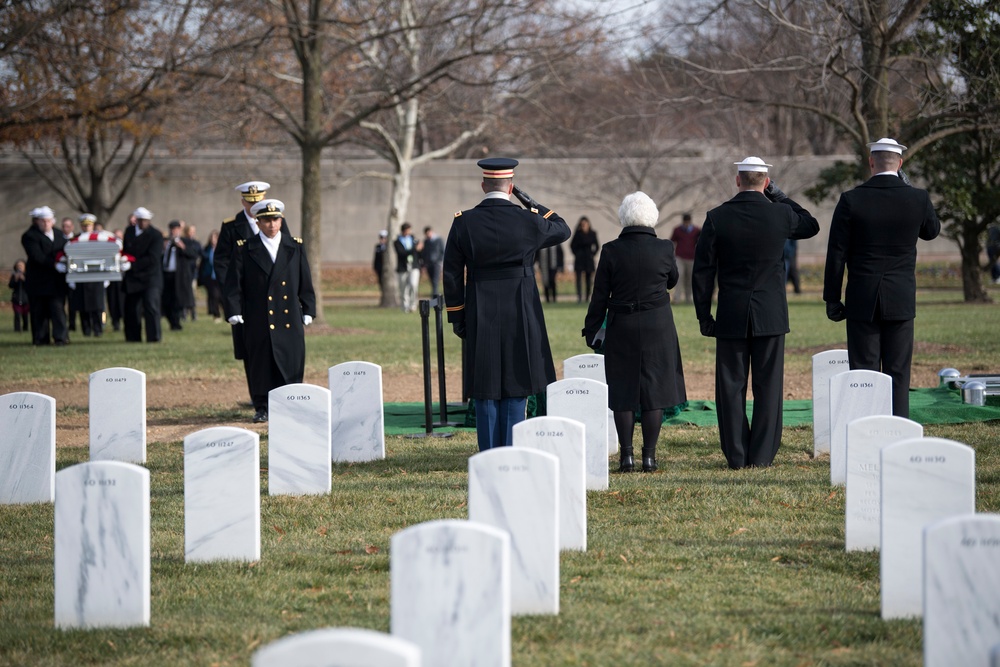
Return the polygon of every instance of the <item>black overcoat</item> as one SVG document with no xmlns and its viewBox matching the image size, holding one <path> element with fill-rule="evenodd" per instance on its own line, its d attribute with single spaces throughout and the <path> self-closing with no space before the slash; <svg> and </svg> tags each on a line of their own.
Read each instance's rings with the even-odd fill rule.
<svg viewBox="0 0 1000 667">
<path fill-rule="evenodd" d="M 153 226 L 149 226 L 140 234 L 136 236 L 136 228 L 133 224 L 124 232 L 122 253 L 132 258 L 130 269 L 123 274 L 123 289 L 126 294 L 132 294 L 139 293 L 151 288 L 158 287 L 162 289 L 163 281 L 162 259 L 164 247 L 164 238 L 161 232 Z"/>
<path fill-rule="evenodd" d="M 915 318 L 915 271 L 917 239 L 932 240 L 940 233 L 940 225 L 927 191 L 909 186 L 895 175 L 877 175 L 855 188 L 842 194 L 832 218 L 826 260 L 823 299 L 828 302 L 840 302 L 845 266 L 848 271 L 845 303 L 847 319 L 873 322 L 876 304 L 880 304 L 880 314 L 882 320 L 907 320 Z"/>
<path fill-rule="evenodd" d="M 672 241 L 657 238 L 654 228 L 631 226 L 623 229 L 618 238 L 604 245 L 595 276 L 593 290 L 583 332 L 588 343 L 592 342 L 607 315 L 607 328 L 605 340 L 605 369 L 609 391 L 609 407 L 613 410 L 653 410 L 679 405 L 687 400 L 679 344 L 667 291 L 676 285 L 679 275 Z"/>
<path fill-rule="evenodd" d="M 65 294 L 67 289 L 65 275 L 58 272 L 55 267 L 58 255 L 62 252 L 67 240 L 58 232 L 54 233 L 54 239 L 50 239 L 33 223 L 20 239 L 27 256 L 25 274 L 25 288 L 29 298 L 44 296 L 60 296 Z"/>
<path fill-rule="evenodd" d="M 810 238 L 819 232 L 819 224 L 815 218 L 791 199 L 774 204 L 761 192 L 749 190 L 737 193 L 733 198 L 708 212 L 696 248 L 692 282 L 694 303 L 698 320 L 703 321 L 711 316 L 712 294 L 716 279 L 718 283 L 718 300 L 715 331 L 716 338 L 739 338 L 780 335 L 789 332 L 783 253 L 785 240 Z"/>
<path fill-rule="evenodd" d="M 268 386 L 267 378 L 271 377 L 270 369 L 272 362 L 284 377 L 284 384 L 301 382 L 304 374 L 305 352 L 303 315 L 316 316 L 316 301 L 308 263 L 301 240 L 282 234 L 276 260 L 272 260 L 259 235 L 238 244 L 229 266 L 224 289 L 224 303 L 227 317 L 242 315 L 244 322 L 242 329 L 248 356 L 248 380 L 251 395 L 265 395 L 277 386 Z"/>
<path fill-rule="evenodd" d="M 465 321 L 467 350 L 465 377 L 466 394 L 472 398 L 495 400 L 530 396 L 541 392 L 556 378 L 541 304 L 535 280 L 533 261 L 537 250 L 563 242 L 570 237 L 570 228 L 560 216 L 542 206 L 534 213 L 506 199 L 487 198 L 474 208 L 456 214 L 446 244 L 443 274 L 445 298 L 450 322 Z"/>
</svg>

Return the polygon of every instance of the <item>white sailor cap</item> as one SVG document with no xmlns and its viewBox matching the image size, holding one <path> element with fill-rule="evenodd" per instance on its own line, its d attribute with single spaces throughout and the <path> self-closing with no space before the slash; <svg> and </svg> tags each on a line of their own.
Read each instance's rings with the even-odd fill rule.
<svg viewBox="0 0 1000 667">
<path fill-rule="evenodd" d="M 267 217 L 282 217 L 285 206 L 280 200 L 272 199 L 266 199 L 253 205 L 251 209 L 251 215 L 256 218 Z"/>
<path fill-rule="evenodd" d="M 41 206 L 31 210 L 29 216 L 33 219 L 39 218 L 46 219 L 51 218 L 55 218 L 55 213 L 50 207 L 46 206 Z"/>
<path fill-rule="evenodd" d="M 379 237 L 384 237 L 382 238 L 388 237 L 388 230 L 384 229 L 383 229 L 379 231 Z"/>
<path fill-rule="evenodd" d="M 78 222 L 83 223 L 88 222 L 93 223 L 97 223 L 97 218 L 94 214 L 90 213 L 83 213 L 78 217 Z"/>
<path fill-rule="evenodd" d="M 907 147 L 900 144 L 891 138 L 882 138 L 875 142 L 869 143 L 867 145 L 871 153 L 878 152 L 890 152 L 902 155 L 903 152 Z"/>
<path fill-rule="evenodd" d="M 750 156 L 741 161 L 732 163 L 738 167 L 738 171 L 743 172 L 762 172 L 767 173 L 769 167 L 774 165 L 766 164 L 760 157 Z"/>
<path fill-rule="evenodd" d="M 148 220 L 152 220 L 153 216 L 153 213 L 144 207 L 141 206 L 133 211 L 132 216 L 138 219 Z"/>
<path fill-rule="evenodd" d="M 243 199 L 248 202 L 258 202 L 264 199 L 267 191 L 271 187 L 269 183 L 261 181 L 250 181 L 236 186 L 234 189 L 240 192 Z"/>
</svg>

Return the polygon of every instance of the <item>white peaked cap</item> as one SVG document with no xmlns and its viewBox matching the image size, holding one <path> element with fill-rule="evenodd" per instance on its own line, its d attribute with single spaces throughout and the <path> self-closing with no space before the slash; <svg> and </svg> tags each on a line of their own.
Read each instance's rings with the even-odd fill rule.
<svg viewBox="0 0 1000 667">
<path fill-rule="evenodd" d="M 132 215 L 137 219 L 152 220 L 153 216 L 153 213 L 144 207 L 141 206 L 133 211 Z"/>
<path fill-rule="evenodd" d="M 32 219 L 39 218 L 46 219 L 51 218 L 55 218 L 55 213 L 50 207 L 46 206 L 41 206 L 31 210 L 29 215 Z"/>
<path fill-rule="evenodd" d="M 760 157 L 750 156 L 739 162 L 732 163 L 738 167 L 738 171 L 745 172 L 762 172 L 767 173 L 769 167 L 774 166 L 765 163 Z"/>
<path fill-rule="evenodd" d="M 891 138 L 882 138 L 875 142 L 869 143 L 867 145 L 871 153 L 878 152 L 892 152 L 901 155 L 903 151 L 907 149 L 907 147 L 900 144 Z"/>
<path fill-rule="evenodd" d="M 276 199 L 265 199 L 253 205 L 250 212 L 253 217 L 271 217 L 279 215 L 283 213 L 285 207 L 284 203 Z"/>
</svg>

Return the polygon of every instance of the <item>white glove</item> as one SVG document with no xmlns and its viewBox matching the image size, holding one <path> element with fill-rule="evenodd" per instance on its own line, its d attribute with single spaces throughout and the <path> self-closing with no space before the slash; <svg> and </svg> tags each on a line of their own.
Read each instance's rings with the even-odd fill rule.
<svg viewBox="0 0 1000 667">
<path fill-rule="evenodd" d="M 304 326 L 308 326 L 312 323 L 313 319 L 310 315 L 304 313 L 303 318 L 303 322 Z"/>
<path fill-rule="evenodd" d="M 245 323 L 241 315 L 235 315 L 227 319 L 228 323 L 232 325 L 241 324 Z"/>
<path fill-rule="evenodd" d="M 125 272 L 131 269 L 131 263 L 127 260 L 122 260 L 119 265 L 121 272 Z"/>
<path fill-rule="evenodd" d="M 56 271 L 63 274 L 67 273 L 67 266 L 65 262 L 61 261 L 55 264 Z"/>
</svg>

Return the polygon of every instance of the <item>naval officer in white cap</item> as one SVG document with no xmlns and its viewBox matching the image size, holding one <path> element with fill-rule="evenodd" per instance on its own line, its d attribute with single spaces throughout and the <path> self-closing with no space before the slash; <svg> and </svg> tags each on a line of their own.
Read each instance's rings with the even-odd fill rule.
<svg viewBox="0 0 1000 667">
<path fill-rule="evenodd" d="M 62 234 L 54 231 L 55 214 L 47 205 L 30 210 L 31 225 L 20 239 L 26 254 L 25 289 L 28 299 L 33 345 L 64 344 L 69 343 L 65 303 L 67 287 L 65 277 L 57 268 L 57 257 L 62 253 L 66 240 Z"/>
<path fill-rule="evenodd" d="M 915 310 L 915 268 L 917 239 L 932 240 L 940 233 L 940 223 L 927 192 L 909 185 L 900 175 L 905 147 L 890 137 L 869 144 L 871 179 L 842 195 L 832 217 L 826 263 L 823 296 L 830 320 L 838 322 L 846 318 L 848 349 L 850 368 L 879 371 L 892 377 L 893 415 L 909 417 L 909 392 Z M 845 267 L 848 271 L 846 292 L 842 301 L 842 290 Z"/>
<path fill-rule="evenodd" d="M 733 198 L 708 212 L 697 244 L 692 279 L 694 305 L 703 335 L 716 337 L 716 398 L 721 447 L 731 469 L 770 466 L 779 448 L 782 431 L 784 335 L 789 331 L 783 255 L 785 240 L 810 238 L 819 232 L 817 219 L 778 189 L 768 178 L 769 165 L 758 157 L 748 157 L 737 163 L 736 185 L 739 191 Z M 752 423 L 746 417 L 746 394 L 749 376 L 752 372 L 754 405 Z M 718 280 L 718 304 L 714 319 L 711 312 L 713 287 Z"/>
</svg>

